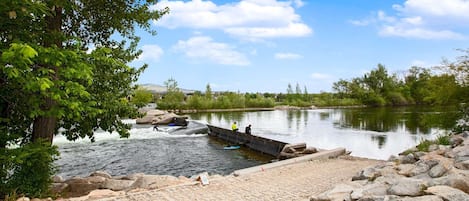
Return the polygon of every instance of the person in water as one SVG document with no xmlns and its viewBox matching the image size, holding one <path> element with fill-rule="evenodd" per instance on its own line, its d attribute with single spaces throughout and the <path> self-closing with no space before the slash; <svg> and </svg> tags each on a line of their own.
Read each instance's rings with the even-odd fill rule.
<svg viewBox="0 0 469 201">
<path fill-rule="evenodd" d="M 237 124 L 238 123 L 234 122 L 231 127 L 232 129 L 232 131 L 237 132 L 238 130 Z"/>
<path fill-rule="evenodd" d="M 249 124 L 245 129 L 245 133 L 247 134 L 251 134 L 251 124 Z"/>
<path fill-rule="evenodd" d="M 156 131 L 154 130 L 159 131 L 158 126 L 158 124 L 155 124 L 153 128 L 153 131 Z"/>
</svg>

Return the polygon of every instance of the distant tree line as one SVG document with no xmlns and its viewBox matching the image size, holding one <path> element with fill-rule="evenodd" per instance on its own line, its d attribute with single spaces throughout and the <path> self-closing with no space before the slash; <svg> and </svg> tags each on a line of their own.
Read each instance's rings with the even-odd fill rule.
<svg viewBox="0 0 469 201">
<path fill-rule="evenodd" d="M 340 80 L 332 85 L 335 92 L 334 96 L 340 99 L 353 99 L 362 104 L 371 106 L 398 105 L 444 105 L 467 102 L 469 98 L 469 63 L 468 56 L 469 50 L 463 50 L 467 54 L 458 58 L 457 61 L 452 63 L 445 61 L 443 66 L 433 68 L 411 67 L 402 78 L 398 78 L 397 74 L 389 75 L 384 65 L 378 64 L 377 68 L 366 74 L 360 77 L 349 80 Z"/>
<path fill-rule="evenodd" d="M 295 88 L 289 83 L 285 93 L 263 93 L 213 92 L 208 83 L 204 92 L 197 91 L 188 97 L 178 88 L 177 80 L 170 78 L 165 83 L 168 92 L 162 98 L 155 101 L 160 109 L 220 109 L 243 108 L 268 108 L 277 105 L 286 105 L 303 107 L 318 106 L 351 106 L 355 105 L 380 106 L 425 105 L 446 105 L 467 102 L 469 98 L 469 49 L 460 51 L 466 55 L 458 57 L 455 62 L 444 61 L 442 66 L 431 68 L 426 68 L 414 66 L 399 76 L 395 74 L 389 74 L 385 66 L 380 64 L 374 69 L 360 77 L 353 78 L 349 80 L 342 79 L 332 84 L 333 93 L 309 94 L 306 85 L 302 88 L 297 82 Z M 142 105 L 152 99 L 150 93 L 135 92 L 133 98 L 136 105 Z"/>
</svg>

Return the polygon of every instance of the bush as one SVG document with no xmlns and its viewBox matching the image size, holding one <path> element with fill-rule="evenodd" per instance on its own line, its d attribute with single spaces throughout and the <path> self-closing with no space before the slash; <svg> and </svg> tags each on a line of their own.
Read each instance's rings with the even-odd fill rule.
<svg viewBox="0 0 469 201">
<path fill-rule="evenodd" d="M 56 173 L 56 169 L 53 163 L 59 155 L 59 153 L 56 146 L 51 146 L 50 143 L 44 142 L 35 142 L 20 147 L 11 149 L 5 148 L 0 148 L 0 161 L 2 165 L 0 167 L 0 197 L 8 197 L 8 195 L 24 195 L 30 197 L 40 197 L 49 195 L 49 188 L 52 182 L 51 178 Z"/>
<path fill-rule="evenodd" d="M 417 146 L 417 148 L 419 151 L 428 152 L 429 148 L 431 144 L 433 144 L 435 143 L 429 140 L 424 140 L 420 142 Z"/>
<path fill-rule="evenodd" d="M 456 125 L 453 129 L 452 132 L 457 133 L 455 134 L 461 133 L 467 131 L 469 131 L 469 104 L 464 104 L 464 103 L 460 105 L 460 107 L 459 112 L 461 117 L 459 118 L 461 119 L 457 120 Z"/>
<path fill-rule="evenodd" d="M 450 140 L 450 136 L 448 135 L 439 135 L 438 137 L 437 135 L 436 143 L 440 145 L 449 145 L 451 144 Z"/>
</svg>

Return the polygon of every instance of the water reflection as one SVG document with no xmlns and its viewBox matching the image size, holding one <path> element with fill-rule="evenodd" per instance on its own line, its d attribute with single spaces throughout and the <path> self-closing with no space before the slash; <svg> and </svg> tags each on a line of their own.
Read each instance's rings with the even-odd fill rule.
<svg viewBox="0 0 469 201">
<path fill-rule="evenodd" d="M 423 139 L 433 139 L 438 135 L 444 133 L 452 128 L 457 118 L 456 107 L 434 108 L 423 107 L 419 108 L 404 107 L 402 108 L 368 108 L 300 110 L 245 112 L 233 112 L 190 114 L 191 118 L 202 120 L 212 125 L 229 128 L 233 121 L 239 122 L 239 127 L 243 129 L 245 125 L 252 124 L 252 134 L 290 143 L 306 142 L 310 146 L 327 149 L 342 147 L 352 151 L 352 155 L 381 159 L 385 159 L 415 145 Z"/>
<path fill-rule="evenodd" d="M 439 108 L 417 107 L 402 107 L 398 108 L 372 108 L 350 109 L 337 110 L 335 112 L 340 114 L 341 118 L 333 122 L 337 128 L 343 129 L 346 128 L 351 128 L 361 130 L 366 130 L 380 132 L 401 132 L 402 130 L 406 130 L 411 134 L 431 134 L 432 128 L 439 128 L 444 130 L 448 130 L 452 128 L 457 118 L 456 108 L 450 107 Z"/>
</svg>

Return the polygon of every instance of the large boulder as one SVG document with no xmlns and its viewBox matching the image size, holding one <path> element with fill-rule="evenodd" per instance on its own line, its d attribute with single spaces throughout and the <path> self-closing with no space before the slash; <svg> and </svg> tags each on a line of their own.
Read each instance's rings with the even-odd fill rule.
<svg viewBox="0 0 469 201">
<path fill-rule="evenodd" d="M 68 196 L 73 197 L 81 196 L 86 195 L 93 190 L 94 190 L 98 189 L 102 187 L 102 183 L 92 183 L 86 179 L 75 177 L 77 178 L 73 178 L 66 181 L 64 182 L 68 185 L 67 186 L 62 192 Z"/>
<path fill-rule="evenodd" d="M 138 112 L 145 114 L 142 118 L 140 118 L 136 119 L 136 123 L 139 124 L 151 124 L 154 118 L 156 117 L 163 116 L 167 114 L 168 114 L 168 112 L 160 110 L 153 109 L 151 110 L 142 110 Z"/>
<path fill-rule="evenodd" d="M 414 179 L 408 178 L 401 178 L 387 190 L 388 194 L 402 196 L 419 196 L 424 194 L 424 189 L 426 189 L 426 183 L 421 180 Z"/>
<path fill-rule="evenodd" d="M 104 181 L 103 188 L 112 190 L 117 191 L 130 189 L 131 187 L 135 182 L 136 181 L 130 180 L 123 180 L 111 179 L 107 179 L 105 183 Z"/>
<path fill-rule="evenodd" d="M 469 199 L 469 194 L 466 193 L 458 189 L 453 188 L 448 186 L 434 186 L 429 188 L 424 192 L 442 197 L 445 200 L 464 201 L 468 201 Z"/>
<path fill-rule="evenodd" d="M 173 176 L 165 175 L 145 175 L 141 177 L 140 177 L 132 184 L 131 188 L 136 188 L 155 189 L 160 188 L 168 186 L 180 184 L 185 182 L 184 180 L 180 180 L 177 178 Z"/>
</svg>

